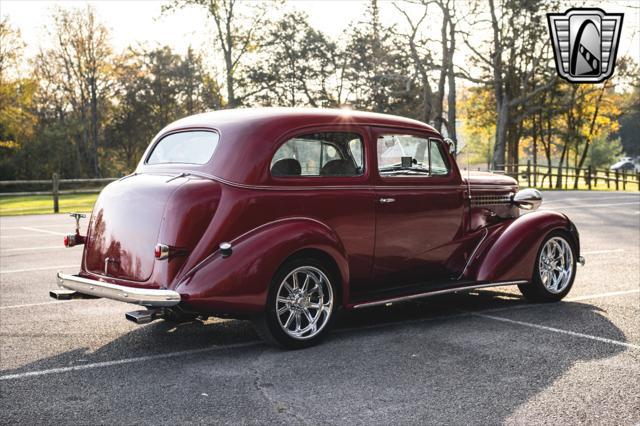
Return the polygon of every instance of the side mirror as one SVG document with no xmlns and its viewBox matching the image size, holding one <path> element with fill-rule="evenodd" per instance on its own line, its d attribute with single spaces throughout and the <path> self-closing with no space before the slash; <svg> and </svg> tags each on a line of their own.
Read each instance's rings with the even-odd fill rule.
<svg viewBox="0 0 640 426">
<path fill-rule="evenodd" d="M 512 203 L 521 209 L 526 210 L 532 211 L 537 209 L 541 205 L 542 201 L 542 194 L 536 189 L 530 188 L 519 191 L 514 195 L 512 199 Z"/>
<path fill-rule="evenodd" d="M 449 148 L 449 153 L 454 154 L 456 153 L 456 145 L 454 141 L 452 139 L 448 138 L 443 138 L 444 142 L 446 143 Z"/>
</svg>

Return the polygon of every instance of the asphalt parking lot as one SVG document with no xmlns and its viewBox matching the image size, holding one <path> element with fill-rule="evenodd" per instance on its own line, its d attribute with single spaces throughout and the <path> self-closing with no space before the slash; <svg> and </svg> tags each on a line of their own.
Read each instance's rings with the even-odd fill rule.
<svg viewBox="0 0 640 426">
<path fill-rule="evenodd" d="M 294 424 L 640 424 L 640 193 L 546 192 L 543 208 L 565 211 L 579 227 L 586 266 L 579 268 L 574 288 L 565 301 L 552 305 L 524 303 L 514 286 L 432 298 L 413 303 L 342 313 L 336 327 L 322 345 L 301 351 L 281 351 L 262 344 L 248 322 L 219 319 L 173 326 L 160 320 L 141 327 L 125 320 L 124 313 L 136 307 L 101 299 L 56 302 L 47 295 L 55 285 L 55 271 L 77 272 L 82 248 L 62 248 L 62 234 L 72 230 L 74 221 L 65 215 L 0 217 L 0 424 L 62 424 L 182 424 L 187 423 Z"/>
</svg>

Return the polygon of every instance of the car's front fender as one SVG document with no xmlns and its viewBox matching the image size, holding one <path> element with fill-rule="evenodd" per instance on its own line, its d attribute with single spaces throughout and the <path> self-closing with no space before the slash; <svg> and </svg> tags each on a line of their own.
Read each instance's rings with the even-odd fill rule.
<svg viewBox="0 0 640 426">
<path fill-rule="evenodd" d="M 349 278 L 348 265 L 344 247 L 334 231 L 326 225 L 314 219 L 297 217 L 278 220 L 256 228 L 231 241 L 232 255 L 223 258 L 219 249 L 186 274 L 175 287 L 176 291 L 181 294 L 185 307 L 201 312 L 222 313 L 234 314 L 239 313 L 258 313 L 264 311 L 269 285 L 275 273 L 288 257 L 301 250 L 310 249 L 322 251 L 334 260 L 345 288 Z"/>
<path fill-rule="evenodd" d="M 487 237 L 480 245 L 465 274 L 464 278 L 472 281 L 487 282 L 531 280 L 533 275 L 535 260 L 542 242 L 549 233 L 556 230 L 562 230 L 570 235 L 576 251 L 576 258 L 579 254 L 579 237 L 575 225 L 563 214 L 551 211 L 538 211 L 521 216 L 516 219 L 496 225 L 489 233 Z"/>
</svg>

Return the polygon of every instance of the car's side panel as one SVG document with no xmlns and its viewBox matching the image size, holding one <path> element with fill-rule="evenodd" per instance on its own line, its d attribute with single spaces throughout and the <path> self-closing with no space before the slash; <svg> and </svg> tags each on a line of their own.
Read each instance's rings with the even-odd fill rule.
<svg viewBox="0 0 640 426">
<path fill-rule="evenodd" d="M 260 226 L 231 241 L 232 247 L 232 255 L 224 259 L 218 250 L 203 261 L 181 279 L 175 288 L 183 298 L 185 308 L 215 314 L 230 314 L 234 315 L 258 313 L 264 310 L 269 284 L 279 267 L 292 255 L 306 249 L 319 250 L 331 257 L 339 273 L 341 282 L 349 283 L 349 269 L 346 251 L 338 236 L 330 227 L 316 220 L 300 217 L 293 217 L 279 220 Z M 348 299 L 347 286 L 343 286 L 343 297 Z"/>
<path fill-rule="evenodd" d="M 550 211 L 540 211 L 527 214 L 515 219 L 505 221 L 492 226 L 488 227 L 489 234 L 481 244 L 465 273 L 463 279 L 480 282 L 490 282 L 528 280 L 532 278 L 535 260 L 541 243 L 547 234 L 554 230 L 563 230 L 572 235 L 576 250 L 579 250 L 579 240 L 574 226 L 565 215 Z"/>
<path fill-rule="evenodd" d="M 441 146 L 440 153 L 449 165 L 450 171 L 448 175 L 440 176 L 379 176 L 377 160 L 374 167 L 376 187 L 376 241 L 374 267 L 374 276 L 375 290 L 390 288 L 421 282 L 438 282 L 456 277 L 460 271 L 449 269 L 459 263 L 453 259 L 458 257 L 461 240 L 464 236 L 465 226 L 465 191 L 455 162 L 438 136 L 431 133 L 413 130 L 382 127 L 372 127 L 373 142 L 384 135 L 395 134 L 411 134 L 429 140 L 434 140 Z M 377 149 L 376 144 L 372 143 L 372 150 Z"/>
<path fill-rule="evenodd" d="M 376 238 L 374 279 L 377 287 L 389 287 L 418 282 L 439 281 L 452 278 L 457 272 L 449 269 L 449 260 L 456 252 L 463 234 L 463 219 L 464 207 L 463 188 L 455 185 L 432 187 L 426 184 L 422 186 L 404 187 L 385 186 L 377 189 L 376 197 L 382 199 L 394 199 L 392 203 L 378 203 L 376 210 Z"/>
</svg>

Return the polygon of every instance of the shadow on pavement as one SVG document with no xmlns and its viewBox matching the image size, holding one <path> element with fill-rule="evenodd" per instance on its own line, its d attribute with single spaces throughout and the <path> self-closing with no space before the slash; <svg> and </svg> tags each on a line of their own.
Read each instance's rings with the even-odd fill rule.
<svg viewBox="0 0 640 426">
<path fill-rule="evenodd" d="M 252 383 L 265 396 L 267 405 L 278 404 L 288 413 L 297 413 L 284 421 L 324 423 L 502 423 L 521 405 L 548 387 L 578 362 L 611 357 L 625 350 L 618 346 L 504 323 L 467 314 L 502 308 L 515 308 L 526 303 L 517 295 L 500 291 L 480 291 L 471 293 L 435 297 L 418 302 L 340 313 L 335 329 L 321 345 L 301 351 L 281 351 L 262 345 L 234 348 L 215 357 L 227 357 L 225 362 L 256 376 Z M 14 370 L 4 370 L 2 375 L 74 365 L 106 361 L 257 341 L 250 322 L 231 320 L 215 320 L 202 323 L 171 324 L 161 320 L 139 328 L 90 353 L 78 349 L 46 358 Z M 500 314 L 516 319 L 523 315 L 533 316 L 540 310 L 540 321 L 555 321 L 569 329 L 589 328 L 610 339 L 625 341 L 625 335 L 593 306 L 581 303 L 564 302 L 559 304 L 530 306 L 524 309 L 506 310 Z M 144 363 L 169 363 L 179 372 L 183 366 L 203 363 L 213 356 L 207 351 Z M 129 396 L 139 386 L 163 386 L 163 377 L 137 374 L 135 379 L 122 385 Z M 29 403 L 18 388 L 11 397 L 12 407 L 3 402 L 3 409 L 13 412 L 12 419 L 20 418 L 20 410 L 28 411 Z M 159 406 L 156 418 L 138 418 L 140 423 L 166 422 L 173 414 Z M 130 410 L 128 418 L 135 418 L 136 404 L 146 401 L 139 395 L 129 404 L 121 406 L 118 410 Z M 57 394 L 40 395 L 51 401 L 50 408 L 60 404 Z M 111 370 L 101 368 L 92 370 L 94 375 L 109 376 Z M 105 420 L 92 418 L 90 409 L 82 420 L 88 422 Z M 100 392 L 96 384 L 86 383 L 92 392 Z M 213 422 L 225 412 L 211 412 Z M 4 381 L 2 388 L 8 389 L 14 381 Z M 60 384 L 60 394 L 65 395 L 64 385 Z M 81 375 L 81 371 L 60 374 Z M 43 377 L 30 383 L 35 387 Z M 246 412 L 248 423 L 253 414 Z"/>
</svg>

